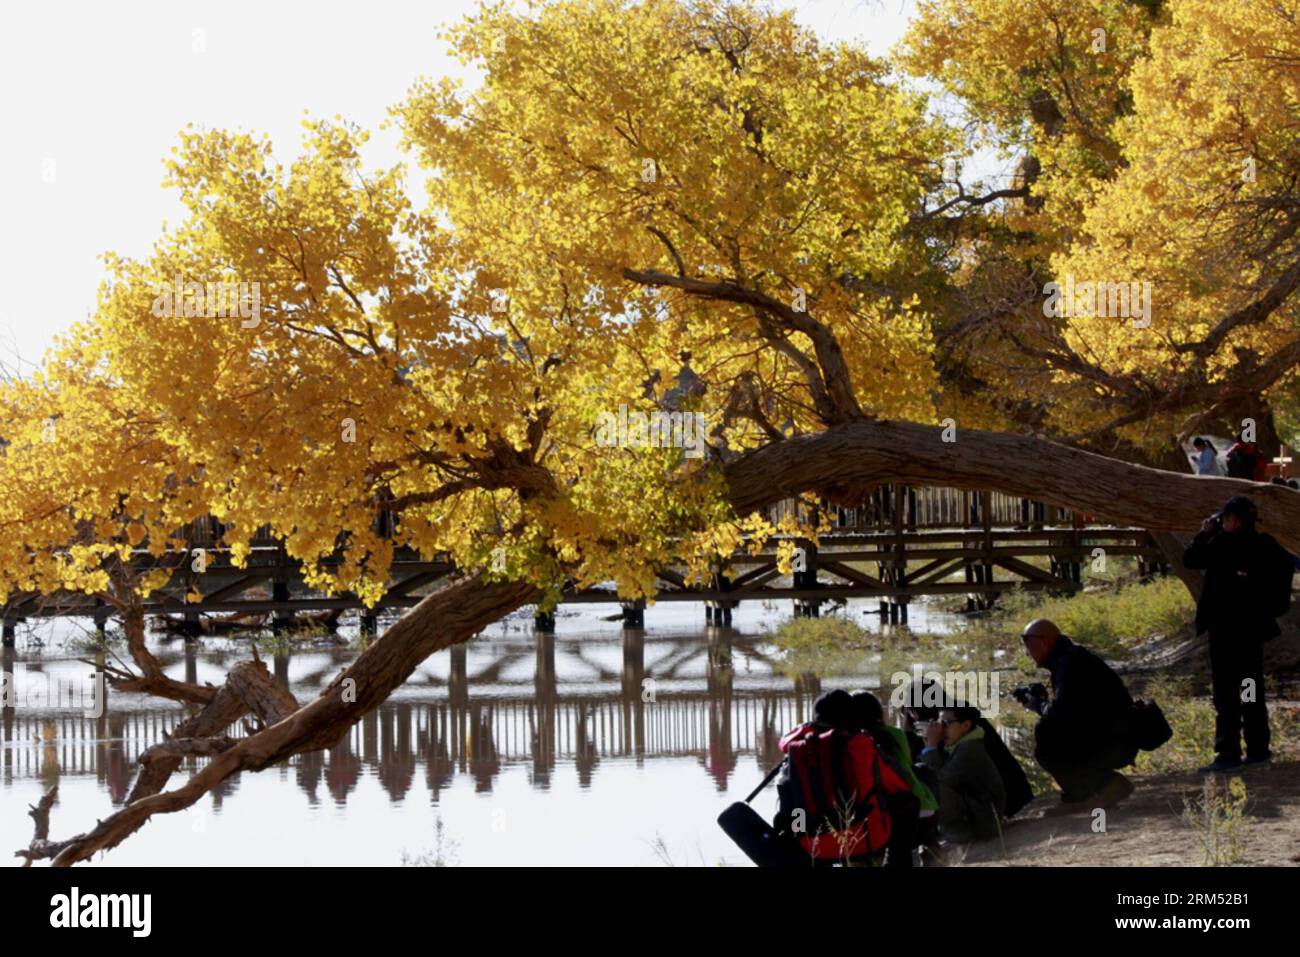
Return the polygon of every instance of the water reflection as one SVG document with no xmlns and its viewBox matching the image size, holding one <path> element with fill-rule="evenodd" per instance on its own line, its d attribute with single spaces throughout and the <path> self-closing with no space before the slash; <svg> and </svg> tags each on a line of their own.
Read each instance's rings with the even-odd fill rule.
<svg viewBox="0 0 1300 957">
<path fill-rule="evenodd" d="M 558 766 L 572 764 L 586 789 L 608 758 L 695 757 L 720 794 L 725 792 L 742 753 L 753 752 L 762 764 L 774 759 L 779 735 L 807 715 L 821 682 L 811 675 L 793 681 L 779 674 L 764 639 L 710 627 L 707 635 L 649 636 L 642 630 L 626 629 L 620 638 L 559 638 L 549 635 L 462 645 L 429 662 L 392 700 L 363 718 L 336 747 L 292 759 L 293 777 L 312 805 L 327 798 L 343 806 L 363 775 L 373 772 L 393 802 L 404 800 L 418 776 L 423 776 L 433 801 L 459 777 L 471 778 L 477 793 L 491 793 L 504 768 L 526 764 L 532 787 L 546 790 Z M 182 717 L 179 708 L 134 696 L 111 695 L 106 712 L 96 718 L 37 699 L 37 707 L 4 707 L 0 782 L 38 778 L 48 787 L 67 775 L 94 775 L 117 805 L 126 800 L 137 758 Z M 314 651 L 275 655 L 273 672 L 302 700 L 319 691 L 350 656 L 345 651 Z M 238 649 L 171 645 L 158 650 L 170 673 L 194 682 L 240 658 Z M 52 672 L 69 684 L 90 668 L 72 659 L 21 658 L 6 648 L 3 665 L 21 702 L 39 676 Z"/>
<path fill-rule="evenodd" d="M 358 826 L 388 843 L 390 862 L 433 809 L 456 806 L 455 824 L 476 820 L 465 797 L 488 798 L 488 807 L 555 820 L 554 831 L 585 826 L 560 820 L 580 814 L 579 795 L 602 787 L 600 826 L 643 842 L 659 832 L 700 834 L 712 864 L 730 851 L 711 821 L 726 802 L 743 796 L 779 758 L 777 743 L 783 732 L 809 718 L 813 700 L 826 687 L 871 687 L 887 701 L 891 686 L 870 653 L 850 675 L 783 674 L 780 652 L 765 635 L 724 628 L 664 633 L 631 629 L 558 636 L 505 628 L 430 658 L 384 706 L 367 715 L 329 750 L 296 757 L 276 771 L 229 780 L 210 798 L 215 812 L 242 786 L 255 790 L 249 800 L 282 825 L 294 804 L 312 809 L 312 836 L 291 845 L 244 849 L 268 863 L 303 850 L 325 833 L 356 835 Z M 90 717 L 48 688 L 82 681 L 92 668 L 70 656 L 4 650 L 1 663 L 14 694 L 1 712 L 0 833 L 15 848 L 30 839 L 30 822 L 20 812 L 42 789 L 60 782 L 69 827 L 99 816 L 128 797 L 141 751 L 158 742 L 184 716 L 181 707 L 142 696 L 110 694 L 106 712 Z M 246 643 L 210 639 L 201 644 L 154 644 L 168 674 L 191 681 L 219 683 L 228 667 L 249 656 Z M 320 692 L 355 655 L 347 649 L 326 645 L 276 654 L 272 671 L 304 702 Z M 538 848 L 524 847 L 516 824 L 509 849 L 481 830 L 458 834 L 469 857 L 524 863 L 575 853 L 539 827 L 526 833 Z M 138 851 L 145 861 L 148 836 L 107 864 Z M 637 851 L 591 849 L 624 862 Z M 388 815 L 372 815 L 376 798 L 394 810 Z M 267 788 L 275 786 L 278 808 L 266 808 Z M 92 782 L 99 798 L 71 785 Z M 201 766 L 190 757 L 185 774 Z"/>
</svg>

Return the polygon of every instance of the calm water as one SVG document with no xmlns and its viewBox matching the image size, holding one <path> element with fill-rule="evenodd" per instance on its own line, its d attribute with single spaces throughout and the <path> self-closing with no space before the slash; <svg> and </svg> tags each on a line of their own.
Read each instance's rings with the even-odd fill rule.
<svg viewBox="0 0 1300 957">
<path fill-rule="evenodd" d="M 534 636 L 530 618 L 508 618 L 461 648 L 435 655 L 379 710 L 368 715 L 331 752 L 300 756 L 274 769 L 241 775 L 185 813 L 160 816 L 95 863 L 191 865 L 398 865 L 405 859 L 465 865 L 704 865 L 748 863 L 714 823 L 727 803 L 744 797 L 776 761 L 779 735 L 807 717 L 815 695 L 828 688 L 873 686 L 888 695 L 888 676 L 870 681 L 877 664 L 870 656 L 839 674 L 787 675 L 763 625 L 779 622 L 789 609 L 749 603 L 737 610 L 734 629 L 705 629 L 699 605 L 661 605 L 647 610 L 647 630 L 626 630 L 601 618 L 618 608 L 593 605 L 579 613 L 562 609 L 554 637 Z M 83 629 L 62 621 L 36 627 L 45 647 L 26 642 L 2 661 L 18 704 L 3 709 L 0 767 L 0 857 L 28 844 L 33 831 L 25 809 L 56 781 L 61 791 L 50 820 L 53 840 L 76 834 L 121 806 L 134 780 L 135 758 L 182 718 L 182 709 L 156 699 L 110 692 L 104 715 L 85 718 L 88 667 L 65 642 Z M 226 669 L 248 655 L 245 641 L 206 638 L 196 645 L 156 641 L 156 651 L 173 677 L 220 684 Z M 318 693 L 355 655 L 346 649 L 313 644 L 274 658 L 274 670 L 303 702 Z M 912 627 L 933 632 L 952 628 L 952 620 L 914 605 Z M 864 604 L 850 603 L 849 612 L 869 627 L 880 627 Z M 773 788 L 754 802 L 765 815 L 775 807 Z"/>
</svg>

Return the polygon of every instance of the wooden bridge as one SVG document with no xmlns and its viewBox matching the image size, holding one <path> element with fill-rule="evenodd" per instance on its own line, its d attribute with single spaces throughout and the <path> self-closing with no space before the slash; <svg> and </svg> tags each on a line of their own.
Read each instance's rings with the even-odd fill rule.
<svg viewBox="0 0 1300 957">
<path fill-rule="evenodd" d="M 909 600 L 922 595 L 965 596 L 968 611 L 987 607 L 1001 593 L 1014 588 L 1072 590 L 1082 587 L 1084 565 L 1125 556 L 1135 558 L 1142 574 L 1167 570 L 1158 547 L 1144 529 L 1094 524 L 1078 513 L 997 493 L 893 485 L 880 487 L 856 508 L 828 507 L 831 531 L 822 535 L 818 544 L 798 539 L 794 575 L 783 577 L 777 566 L 777 537 L 756 555 L 741 549 L 702 585 L 688 585 L 679 569 L 660 570 L 655 600 L 704 602 L 709 624 L 730 624 L 732 611 L 741 600 L 793 600 L 796 615 L 817 616 L 821 604 L 856 598 L 877 599 L 883 619 L 906 622 Z M 299 564 L 287 555 L 281 543 L 265 535 L 256 537 L 244 568 L 235 568 L 220 541 L 222 529 L 214 519 L 203 519 L 187 531 L 190 552 L 175 554 L 177 569 L 170 583 L 145 601 L 146 614 L 177 616 L 187 637 L 202 634 L 202 616 L 233 613 L 268 618 L 276 631 L 293 627 L 298 614 L 316 612 L 330 626 L 343 610 L 360 609 L 362 631 L 375 632 L 378 609 L 401 609 L 417 604 L 423 595 L 455 570 L 449 561 L 429 561 L 405 548 L 396 548 L 389 588 L 375 609 L 368 609 L 353 595 L 326 596 L 305 588 Z M 32 618 L 76 615 L 92 617 L 102 631 L 112 608 L 86 594 L 64 593 L 50 596 L 16 595 L 0 610 L 5 644 L 12 644 L 16 622 Z M 644 602 L 622 602 L 611 588 L 566 590 L 562 603 L 620 603 L 625 625 L 644 625 Z M 769 509 L 771 519 L 808 506 L 791 500 Z M 201 573 L 192 571 L 189 555 L 201 548 L 207 560 Z M 554 618 L 538 615 L 538 630 L 552 630 Z M 137 560 L 142 570 L 155 560 L 142 551 Z M 193 589 L 204 596 L 197 603 L 184 600 Z"/>
</svg>

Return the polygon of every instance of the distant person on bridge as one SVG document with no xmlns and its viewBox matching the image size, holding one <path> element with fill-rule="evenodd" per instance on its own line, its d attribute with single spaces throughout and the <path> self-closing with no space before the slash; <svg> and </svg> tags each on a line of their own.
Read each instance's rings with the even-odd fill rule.
<svg viewBox="0 0 1300 957">
<path fill-rule="evenodd" d="M 1219 512 L 1203 521 L 1200 531 L 1184 553 L 1186 567 L 1205 571 L 1205 579 L 1196 614 L 1197 635 L 1208 632 L 1215 722 L 1215 759 L 1203 772 L 1232 771 L 1267 762 L 1271 756 L 1269 724 L 1264 692 L 1263 643 L 1281 633 L 1275 618 L 1289 607 L 1295 562 L 1273 537 L 1257 530 L 1257 509 L 1250 499 L 1236 495 Z M 1241 740 L 1244 734 L 1246 756 L 1243 762 Z"/>
<path fill-rule="evenodd" d="M 1228 450 L 1226 464 L 1228 477 L 1240 478 L 1255 481 L 1265 481 L 1267 466 L 1265 457 L 1256 444 L 1245 440 L 1246 432 L 1238 432 L 1237 440 Z"/>
<path fill-rule="evenodd" d="M 1201 475 L 1217 476 L 1219 472 L 1217 461 L 1217 450 L 1209 440 L 1203 437 L 1198 437 L 1193 440 L 1194 453 L 1193 458 L 1196 474 Z"/>
<path fill-rule="evenodd" d="M 1056 779 L 1062 790 L 1061 809 L 1067 811 L 1109 806 L 1125 799 L 1134 787 L 1117 769 L 1131 765 L 1139 750 L 1133 736 L 1133 701 L 1118 674 L 1100 658 L 1064 635 L 1052 621 L 1038 618 L 1028 624 L 1021 635 L 1026 652 L 1037 665 L 1051 671 L 1052 694 L 1049 701 L 1046 688 L 1040 683 L 1012 692 L 1017 701 L 1041 717 L 1035 728 L 1035 760 Z"/>
</svg>

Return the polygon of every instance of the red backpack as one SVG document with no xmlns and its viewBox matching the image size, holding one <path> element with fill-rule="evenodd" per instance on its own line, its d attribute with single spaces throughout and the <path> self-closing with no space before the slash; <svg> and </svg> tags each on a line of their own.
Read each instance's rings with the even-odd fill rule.
<svg viewBox="0 0 1300 957">
<path fill-rule="evenodd" d="M 787 734 L 779 743 L 787 758 L 778 783 L 779 808 L 775 828 L 793 834 L 813 858 L 821 860 L 850 859 L 882 851 L 889 840 L 892 822 L 885 806 L 885 795 L 910 790 L 905 780 L 884 761 L 869 735 L 807 723 Z"/>
</svg>

